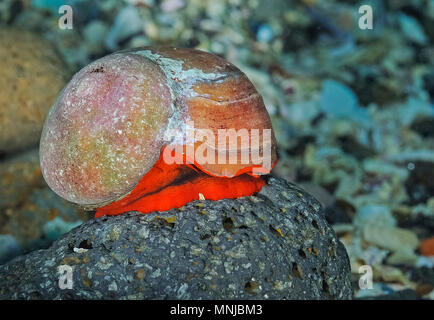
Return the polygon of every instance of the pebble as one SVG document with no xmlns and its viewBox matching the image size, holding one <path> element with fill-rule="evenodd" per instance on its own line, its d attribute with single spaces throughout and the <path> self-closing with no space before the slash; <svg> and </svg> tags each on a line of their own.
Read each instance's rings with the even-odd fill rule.
<svg viewBox="0 0 434 320">
<path fill-rule="evenodd" d="M 84 37 L 87 43 L 89 50 L 93 53 L 97 53 L 102 51 L 103 47 L 104 41 L 109 31 L 109 26 L 102 21 L 98 20 L 94 20 L 87 25 L 86 26 L 83 31 Z"/>
<path fill-rule="evenodd" d="M 274 34 L 273 30 L 270 25 L 266 24 L 261 24 L 258 29 L 256 37 L 257 37 L 258 42 L 269 42 L 274 38 Z"/>
<path fill-rule="evenodd" d="M 136 8 L 132 6 L 129 6 L 124 8 L 120 11 L 116 17 L 114 24 L 109 33 L 105 39 L 105 43 L 108 49 L 113 50 L 117 50 L 119 41 L 120 41 L 141 31 L 143 31 L 144 23 L 141 18 Z"/>
<path fill-rule="evenodd" d="M 375 267 L 375 271 L 379 277 L 381 277 L 382 280 L 386 282 L 398 282 L 402 284 L 409 284 L 409 280 L 408 280 L 400 269 L 394 267 L 382 265 L 381 266 L 377 266 Z"/>
<path fill-rule="evenodd" d="M 51 43 L 39 36 L 30 32 L 3 26 L 0 30 L 0 59 L 1 63 L 0 74 L 0 153 L 7 153 L 37 145 L 45 118 L 58 93 L 64 86 L 68 77 L 67 68 Z"/>
<path fill-rule="evenodd" d="M 62 235 L 68 232 L 75 227 L 81 224 L 83 222 L 81 221 L 67 222 L 62 219 L 58 217 L 56 217 L 56 218 L 46 223 L 43 228 L 44 233 L 46 237 L 50 240 L 54 240 L 58 238 Z"/>
<path fill-rule="evenodd" d="M 370 125 L 370 120 L 368 113 L 367 115 L 366 109 L 360 108 L 357 96 L 355 94 L 348 86 L 334 80 L 326 79 L 323 83 L 320 99 L 320 104 L 321 108 L 325 113 L 334 117 L 347 119 L 355 121 L 356 123 Z"/>
<path fill-rule="evenodd" d="M 46 186 L 41 173 L 39 162 L 38 150 L 35 149 L 30 151 L 23 153 L 16 157 L 13 157 L 4 162 L 0 163 L 0 210 L 5 212 L 9 209 L 11 209 L 23 203 L 33 190 L 34 189 Z"/>
<path fill-rule="evenodd" d="M 22 253 L 19 245 L 16 239 L 11 235 L 2 235 L 4 234 L 0 235 L 0 264 Z"/>
<path fill-rule="evenodd" d="M 363 229 L 363 237 L 366 242 L 370 243 L 389 250 L 395 252 L 406 249 L 413 250 L 418 246 L 419 242 L 418 238 L 412 231 L 405 229 L 400 228 L 386 227 L 378 225 L 366 225 Z"/>
<path fill-rule="evenodd" d="M 410 16 L 403 13 L 402 12 L 399 16 L 399 22 L 401 26 L 401 28 L 405 36 L 410 40 L 420 45 L 423 45 L 427 43 L 428 39 L 425 33 L 423 28 L 416 19 Z"/>
<path fill-rule="evenodd" d="M 432 237 L 421 242 L 419 249 L 423 256 L 434 256 L 434 237 Z"/>
<path fill-rule="evenodd" d="M 361 230 L 367 225 L 374 224 L 377 226 L 388 227 L 395 227 L 397 223 L 390 210 L 388 206 L 382 205 L 370 204 L 372 205 L 367 205 L 360 208 L 357 212 L 354 218 L 354 225 Z"/>
<path fill-rule="evenodd" d="M 392 253 L 386 260 L 388 264 L 393 265 L 400 265 L 415 266 L 417 261 L 418 261 L 418 257 L 414 252 L 412 249 L 403 249 Z"/>
<path fill-rule="evenodd" d="M 419 256 L 416 263 L 416 267 L 426 267 L 432 269 L 434 268 L 434 256 L 428 257 L 423 256 Z"/>
<path fill-rule="evenodd" d="M 163 12 L 173 12 L 178 10 L 184 7 L 185 6 L 185 2 L 182 0 L 166 0 L 161 3 L 161 8 Z"/>
</svg>

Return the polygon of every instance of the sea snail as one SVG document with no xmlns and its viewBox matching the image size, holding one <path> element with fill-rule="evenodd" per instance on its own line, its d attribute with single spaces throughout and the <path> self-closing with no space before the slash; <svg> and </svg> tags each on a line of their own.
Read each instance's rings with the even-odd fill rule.
<svg viewBox="0 0 434 320">
<path fill-rule="evenodd" d="M 60 196 L 87 209 L 96 209 L 96 217 L 134 211 L 145 213 L 168 210 L 198 199 L 217 200 L 251 195 L 259 191 L 266 184 L 262 175 L 269 173 L 277 161 L 276 144 L 271 122 L 261 97 L 247 77 L 237 68 L 223 59 L 209 53 L 195 50 L 167 47 L 156 48 L 145 47 L 113 53 L 97 60 L 80 70 L 62 90 L 47 116 L 40 141 L 40 157 L 42 173 L 49 187 Z"/>
</svg>

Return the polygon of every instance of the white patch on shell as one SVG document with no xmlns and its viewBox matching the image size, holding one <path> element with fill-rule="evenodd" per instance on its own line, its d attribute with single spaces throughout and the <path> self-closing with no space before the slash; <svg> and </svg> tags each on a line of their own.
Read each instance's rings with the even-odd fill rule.
<svg viewBox="0 0 434 320">
<path fill-rule="evenodd" d="M 159 54 L 150 52 L 152 50 L 140 50 L 128 52 L 147 58 L 159 66 L 165 75 L 169 85 L 172 100 L 171 107 L 174 112 L 171 118 L 169 119 L 167 128 L 162 134 L 163 139 L 168 143 L 177 144 L 181 145 L 186 143 L 187 122 L 190 122 L 190 116 L 186 117 L 188 111 L 185 105 L 181 107 L 174 104 L 174 102 L 183 103 L 182 99 L 190 98 L 197 95 L 191 88 L 199 81 L 216 81 L 222 78 L 225 74 L 217 73 L 206 73 L 199 69 L 195 68 L 191 68 L 187 70 L 183 70 L 184 61 L 164 57 Z"/>
</svg>

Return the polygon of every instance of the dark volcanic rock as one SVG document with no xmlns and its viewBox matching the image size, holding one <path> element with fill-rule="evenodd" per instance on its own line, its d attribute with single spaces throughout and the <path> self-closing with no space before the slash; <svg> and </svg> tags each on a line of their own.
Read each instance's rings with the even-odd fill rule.
<svg viewBox="0 0 434 320">
<path fill-rule="evenodd" d="M 146 215 L 134 213 L 96 219 L 86 222 L 65 235 L 46 250 L 39 250 L 17 258 L 0 267 L 0 299 L 7 299 L 344 299 L 352 298 L 349 261 L 345 250 L 326 221 L 319 203 L 299 188 L 280 179 L 269 178 L 268 185 L 256 196 L 232 200 L 210 201 L 196 201 L 188 204 L 181 209 L 174 209 L 164 213 Z M 58 267 L 65 264 L 72 267 L 73 289 L 60 289 Z"/>
</svg>

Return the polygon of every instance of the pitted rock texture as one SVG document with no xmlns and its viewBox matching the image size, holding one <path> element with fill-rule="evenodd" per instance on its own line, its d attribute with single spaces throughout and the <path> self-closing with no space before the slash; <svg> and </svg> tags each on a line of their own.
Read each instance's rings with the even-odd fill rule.
<svg viewBox="0 0 434 320">
<path fill-rule="evenodd" d="M 283 180 L 270 177 L 267 184 L 256 196 L 216 201 L 195 201 L 179 209 L 175 209 L 162 213 L 141 214 L 133 212 L 121 215 L 93 219 L 70 231 L 46 250 L 39 250 L 17 258 L 0 267 L 0 299 L 350 299 L 352 295 L 349 261 L 345 250 L 324 218 L 321 206 L 314 198 L 295 186 Z M 73 289 L 60 289 L 58 267 L 62 265 L 69 265 L 72 269 Z"/>
</svg>

